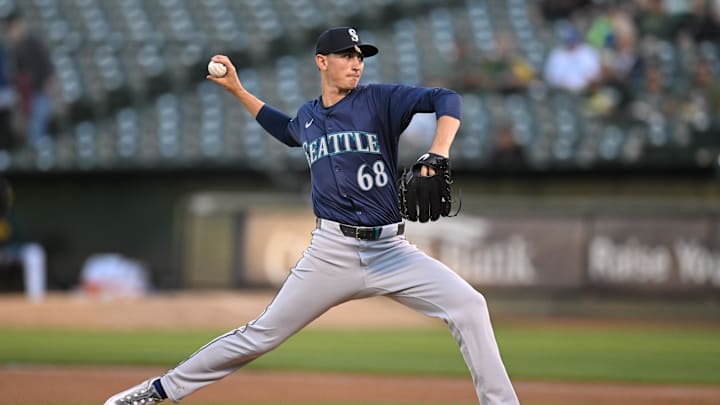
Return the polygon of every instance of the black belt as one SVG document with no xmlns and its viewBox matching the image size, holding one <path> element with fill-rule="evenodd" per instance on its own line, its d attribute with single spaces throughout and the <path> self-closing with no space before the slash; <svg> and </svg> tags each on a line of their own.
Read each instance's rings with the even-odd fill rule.
<svg viewBox="0 0 720 405">
<path fill-rule="evenodd" d="M 355 238 L 359 240 L 374 241 L 380 239 L 382 233 L 383 227 L 358 227 L 341 224 L 338 225 L 342 233 L 346 236 Z M 402 235 L 404 232 L 405 226 L 404 222 L 397 225 L 397 231 L 394 235 Z"/>
</svg>

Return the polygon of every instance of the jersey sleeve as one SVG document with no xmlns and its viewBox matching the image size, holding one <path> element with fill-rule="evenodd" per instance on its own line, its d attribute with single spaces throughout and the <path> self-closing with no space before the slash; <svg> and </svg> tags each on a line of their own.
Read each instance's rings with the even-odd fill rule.
<svg viewBox="0 0 720 405">
<path fill-rule="evenodd" d="M 285 144 L 292 147 L 296 147 L 302 145 L 291 135 L 298 132 L 293 126 L 297 127 L 297 120 L 292 119 L 284 113 L 269 105 L 265 104 L 258 113 L 256 120 L 269 134 Z"/>
<path fill-rule="evenodd" d="M 388 117 L 392 122 L 393 130 L 399 135 L 409 124 L 414 114 L 419 113 L 435 113 L 438 118 L 446 115 L 462 120 L 461 105 L 461 97 L 457 92 L 443 88 L 430 88 L 401 85 L 378 85 L 377 91 L 384 95 L 378 98 L 387 100 Z"/>
</svg>

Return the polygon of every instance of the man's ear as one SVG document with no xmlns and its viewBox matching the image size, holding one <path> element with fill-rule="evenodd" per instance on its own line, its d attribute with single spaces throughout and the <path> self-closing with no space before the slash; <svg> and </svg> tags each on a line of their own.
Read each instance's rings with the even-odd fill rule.
<svg viewBox="0 0 720 405">
<path fill-rule="evenodd" d="M 327 56 L 325 55 L 320 54 L 316 54 L 315 58 L 316 64 L 319 70 L 323 71 L 327 69 Z"/>
</svg>

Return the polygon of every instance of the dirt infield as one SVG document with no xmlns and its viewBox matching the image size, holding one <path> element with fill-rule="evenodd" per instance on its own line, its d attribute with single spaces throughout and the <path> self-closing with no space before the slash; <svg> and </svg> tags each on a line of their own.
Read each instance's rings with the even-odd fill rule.
<svg viewBox="0 0 720 405">
<path fill-rule="evenodd" d="M 196 393 L 182 403 L 232 403 L 261 402 L 299 403 L 345 402 L 462 403 L 476 403 L 476 397 L 469 379 L 460 378 L 384 376 L 281 372 L 240 371 L 223 380 Z M 100 403 L 110 395 L 153 375 L 161 374 L 164 370 L 156 368 L 44 367 L 33 366 L 29 367 L 5 367 L 0 370 L 0 404 L 83 404 Z M 720 388 L 701 387 L 640 386 L 600 383 L 571 383 L 515 381 L 515 388 L 523 404 L 577 405 L 581 404 L 606 405 L 718 405 L 720 396 Z"/>
<path fill-rule="evenodd" d="M 214 292 L 155 296 L 133 301 L 109 301 L 71 295 L 52 295 L 42 304 L 30 304 L 19 296 L 0 296 L 0 326 L 17 326 L 119 329 L 198 327 L 232 327 L 252 319 L 269 303 L 272 296 L 263 292 L 223 293 Z M 270 402 L 293 403 L 352 402 L 457 403 L 477 403 L 470 378 L 386 376 L 284 372 L 264 372 L 243 370 L 189 397 L 184 403 L 221 403 Z M 0 404 L 82 404 L 101 403 L 108 395 L 165 370 L 156 368 L 28 366 L 0 365 Z M 575 383 L 528 381 L 513 381 L 523 404 L 669 405 L 684 404 L 703 405 L 720 404 L 720 387 L 639 385 L 603 383 Z M 371 299 L 345 304 L 330 311 L 309 327 L 337 327 L 413 327 L 436 324 L 436 321 L 417 314 L 386 299 Z"/>
</svg>

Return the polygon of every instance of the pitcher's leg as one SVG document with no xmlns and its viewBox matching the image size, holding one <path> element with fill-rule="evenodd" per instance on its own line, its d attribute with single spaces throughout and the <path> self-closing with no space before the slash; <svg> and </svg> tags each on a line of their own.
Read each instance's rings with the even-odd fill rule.
<svg viewBox="0 0 720 405">
<path fill-rule="evenodd" d="M 406 253 L 384 263 L 378 263 L 378 272 L 372 276 L 373 285 L 384 290 L 393 299 L 424 314 L 444 320 L 448 325 L 460 349 L 464 359 L 471 373 L 478 397 L 483 405 L 515 405 L 519 403 L 501 358 L 493 330 L 485 298 L 464 280 L 442 263 L 426 255 L 409 245 Z"/>
<path fill-rule="evenodd" d="M 261 315 L 241 328 L 232 331 L 213 340 L 176 367 L 161 377 L 161 383 L 169 398 L 174 401 L 178 401 L 189 394 L 226 376 L 265 353 L 275 348 L 292 335 L 332 307 L 350 298 L 359 287 L 362 281 L 360 273 L 348 271 L 344 274 L 336 269 L 315 268 L 305 257 L 298 264 L 271 303 Z"/>
</svg>

